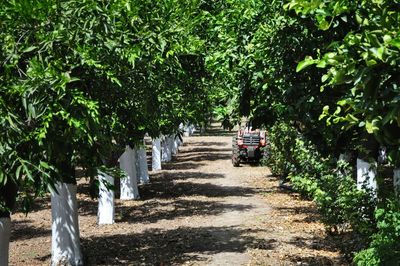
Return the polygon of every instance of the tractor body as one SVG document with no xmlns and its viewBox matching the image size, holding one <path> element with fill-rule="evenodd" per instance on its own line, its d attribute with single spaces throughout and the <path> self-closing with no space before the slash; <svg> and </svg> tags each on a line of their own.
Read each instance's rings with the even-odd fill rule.
<svg viewBox="0 0 400 266">
<path fill-rule="evenodd" d="M 258 130 L 258 129 L 253 131 L 246 129 L 239 129 L 233 138 L 232 143 L 232 162 L 235 167 L 239 166 L 241 162 L 247 163 L 248 162 L 255 162 L 255 163 L 259 162 L 262 157 L 265 156 L 266 150 L 262 148 L 266 148 L 266 132 Z"/>
</svg>

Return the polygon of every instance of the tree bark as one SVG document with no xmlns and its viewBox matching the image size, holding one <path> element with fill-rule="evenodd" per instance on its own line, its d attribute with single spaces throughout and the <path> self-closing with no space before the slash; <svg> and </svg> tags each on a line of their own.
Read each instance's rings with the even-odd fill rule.
<svg viewBox="0 0 400 266">
<path fill-rule="evenodd" d="M 105 224 L 113 224 L 114 222 L 115 213 L 114 196 L 114 192 L 112 189 L 108 189 L 106 185 L 114 185 L 114 178 L 107 174 L 99 171 L 98 178 L 100 183 L 99 190 L 99 195 L 98 202 L 99 200 L 98 211 L 98 225 Z"/>
<path fill-rule="evenodd" d="M 139 195 L 137 183 L 136 157 L 135 153 L 131 148 L 127 146 L 125 151 L 119 159 L 120 164 L 120 168 L 128 175 L 121 179 L 121 188 L 120 199 L 125 200 L 138 199 Z"/>
<path fill-rule="evenodd" d="M 161 142 L 160 138 L 154 138 L 152 144 L 152 169 L 153 171 L 157 171 L 162 169 L 161 160 Z"/>
<path fill-rule="evenodd" d="M 77 188 L 75 184 L 71 184 L 59 182 L 55 184 L 58 194 L 53 191 L 51 196 L 52 228 L 52 265 L 83 265 L 83 259 L 80 244 L 79 228 L 76 195 Z"/>
<path fill-rule="evenodd" d="M 393 171 L 393 182 L 395 194 L 398 198 L 400 194 L 400 168 L 395 168 Z"/>
</svg>

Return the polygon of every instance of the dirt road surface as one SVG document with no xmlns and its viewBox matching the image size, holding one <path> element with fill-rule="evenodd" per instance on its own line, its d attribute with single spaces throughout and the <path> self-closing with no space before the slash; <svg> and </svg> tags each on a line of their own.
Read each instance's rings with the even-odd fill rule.
<svg viewBox="0 0 400 266">
<path fill-rule="evenodd" d="M 276 179 L 270 176 L 269 170 L 265 167 L 246 165 L 237 168 L 233 167 L 230 160 L 231 150 L 231 136 L 225 133 L 216 136 L 198 136 L 188 137 L 173 162 L 163 165 L 164 169 L 158 172 L 151 172 L 151 184 L 140 187 L 140 201 L 124 201 L 116 200 L 116 223 L 112 225 L 98 226 L 96 222 L 97 202 L 85 194 L 89 188 L 86 181 L 79 182 L 79 218 L 81 234 L 81 242 L 87 265 L 346 265 L 332 240 L 326 235 L 312 202 L 300 199 L 298 195 L 280 190 Z M 51 227 L 50 203 L 47 199 L 37 203 L 33 212 L 26 217 L 23 213 L 17 213 L 12 216 L 13 226 L 10 260 L 10 265 L 50 265 Z"/>
</svg>

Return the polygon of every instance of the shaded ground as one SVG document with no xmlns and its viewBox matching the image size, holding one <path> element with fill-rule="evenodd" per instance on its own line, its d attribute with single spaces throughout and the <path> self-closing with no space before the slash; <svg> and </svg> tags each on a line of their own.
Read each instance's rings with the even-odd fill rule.
<svg viewBox="0 0 400 266">
<path fill-rule="evenodd" d="M 218 136 L 198 136 L 185 139 L 185 144 L 173 162 L 165 165 L 163 171 L 151 173 L 151 184 L 140 187 L 141 199 L 136 201 L 116 201 L 116 224 L 99 227 L 96 223 L 97 202 L 84 194 L 78 194 L 81 235 L 81 241 L 88 265 L 337 265 L 345 265 L 332 242 L 324 233 L 323 227 L 318 221 L 313 203 L 299 199 L 295 194 L 288 194 L 277 187 L 277 181 L 270 176 L 267 168 L 248 165 L 237 168 L 232 167 L 230 160 L 231 137 L 225 133 Z M 13 215 L 13 228 L 11 248 L 11 265 L 49 265 L 50 257 L 50 207 L 48 201 L 41 201 L 33 213 L 26 217 L 20 213 Z M 83 182 L 79 187 L 79 192 L 87 191 L 87 184 Z"/>
</svg>

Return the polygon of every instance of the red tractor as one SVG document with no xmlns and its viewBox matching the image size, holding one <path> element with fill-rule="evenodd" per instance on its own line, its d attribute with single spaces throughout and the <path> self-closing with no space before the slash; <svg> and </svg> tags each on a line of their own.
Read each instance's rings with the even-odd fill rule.
<svg viewBox="0 0 400 266">
<path fill-rule="evenodd" d="M 267 142 L 267 136 L 265 131 L 261 131 L 257 129 L 253 131 L 246 129 L 240 129 L 237 133 L 233 138 L 232 145 L 232 162 L 234 167 L 238 167 L 240 164 L 240 162 L 259 162 L 260 159 L 265 156 L 267 151 L 265 149 Z"/>
</svg>

